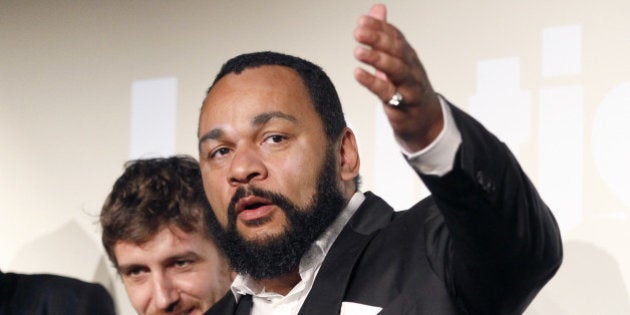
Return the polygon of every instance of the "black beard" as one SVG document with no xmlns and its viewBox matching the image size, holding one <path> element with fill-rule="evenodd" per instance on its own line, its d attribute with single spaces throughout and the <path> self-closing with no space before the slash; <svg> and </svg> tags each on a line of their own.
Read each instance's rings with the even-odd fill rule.
<svg viewBox="0 0 630 315">
<path fill-rule="evenodd" d="M 301 258 L 314 242 L 332 223 L 345 205 L 346 201 L 337 184 L 336 178 L 337 174 L 336 161 L 333 152 L 330 147 L 326 153 L 326 158 L 318 176 L 317 185 L 317 190 L 309 205 L 303 208 L 298 207 L 283 195 L 254 187 L 245 188 L 241 187 L 235 193 L 228 208 L 228 224 L 225 229 L 221 228 L 214 216 L 211 220 L 210 224 L 219 245 L 228 258 L 233 269 L 240 274 L 248 275 L 255 279 L 269 279 L 290 273 L 298 267 Z M 241 198 L 250 195 L 258 196 L 269 200 L 283 211 L 287 220 L 287 227 L 280 235 L 272 236 L 262 240 L 248 241 L 241 236 L 236 229 L 236 217 L 235 204 Z"/>
</svg>

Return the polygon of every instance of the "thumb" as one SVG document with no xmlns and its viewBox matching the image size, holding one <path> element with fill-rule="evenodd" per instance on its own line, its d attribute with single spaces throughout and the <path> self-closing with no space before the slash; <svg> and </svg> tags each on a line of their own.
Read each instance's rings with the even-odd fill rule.
<svg viewBox="0 0 630 315">
<path fill-rule="evenodd" d="M 373 6 L 369 10 L 368 14 L 369 16 L 378 20 L 387 21 L 387 11 L 385 5 L 381 4 L 377 4 Z"/>
</svg>

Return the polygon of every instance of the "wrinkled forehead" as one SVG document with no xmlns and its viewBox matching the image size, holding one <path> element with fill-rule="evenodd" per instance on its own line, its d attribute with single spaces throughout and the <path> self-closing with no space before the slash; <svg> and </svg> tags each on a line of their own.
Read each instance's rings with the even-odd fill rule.
<svg viewBox="0 0 630 315">
<path fill-rule="evenodd" d="M 216 82 L 205 98 L 200 115 L 200 129 L 212 121 L 224 119 L 232 119 L 238 117 L 245 119 L 266 112 L 282 112 L 294 116 L 309 116 L 314 115 L 318 116 L 309 93 L 301 78 L 294 69 L 282 66 L 272 65 L 246 69 L 240 73 L 229 73 Z"/>
</svg>

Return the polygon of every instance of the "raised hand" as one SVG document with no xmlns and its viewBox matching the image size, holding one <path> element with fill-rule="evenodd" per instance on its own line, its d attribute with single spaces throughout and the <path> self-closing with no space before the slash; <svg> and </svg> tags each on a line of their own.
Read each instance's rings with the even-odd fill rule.
<svg viewBox="0 0 630 315">
<path fill-rule="evenodd" d="M 374 68 L 373 74 L 360 67 L 356 69 L 354 75 L 357 81 L 373 93 L 381 100 L 397 140 L 402 147 L 410 152 L 415 152 L 425 147 L 435 139 L 441 130 L 443 125 L 439 100 L 431 85 L 424 69 L 415 51 L 409 44 L 402 33 L 394 26 L 388 23 L 386 18 L 387 12 L 385 6 L 380 3 L 372 7 L 366 15 L 360 17 L 354 32 L 355 39 L 360 45 L 354 51 L 355 58 L 361 62 Z M 402 99 L 397 106 L 394 97 L 398 92 Z"/>
</svg>

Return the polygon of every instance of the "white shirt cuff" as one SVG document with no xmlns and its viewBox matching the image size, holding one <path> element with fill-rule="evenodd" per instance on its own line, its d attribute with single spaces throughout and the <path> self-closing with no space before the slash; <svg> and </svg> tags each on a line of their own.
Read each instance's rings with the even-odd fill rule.
<svg viewBox="0 0 630 315">
<path fill-rule="evenodd" d="M 423 149 L 414 153 L 407 152 L 401 148 L 401 150 L 406 157 L 409 164 L 417 171 L 426 175 L 434 175 L 441 176 L 447 173 L 452 169 L 457 150 L 462 141 L 460 131 L 455 123 L 449 106 L 443 98 L 439 96 L 444 121 L 444 125 L 442 130 L 438 136 L 433 142 Z"/>
</svg>

